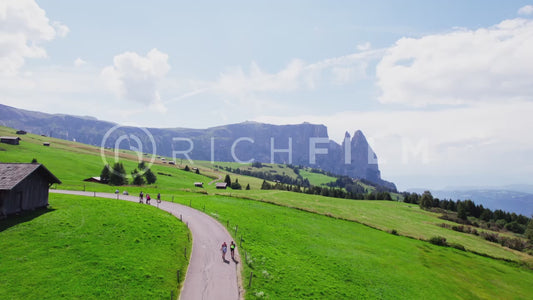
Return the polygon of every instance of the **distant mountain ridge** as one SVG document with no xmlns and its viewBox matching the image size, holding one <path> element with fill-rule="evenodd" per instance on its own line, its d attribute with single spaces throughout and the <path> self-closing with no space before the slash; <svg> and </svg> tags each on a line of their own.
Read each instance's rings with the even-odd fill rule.
<svg viewBox="0 0 533 300">
<path fill-rule="evenodd" d="M 59 114 L 53 114 L 24 110 L 0 104 L 0 124 L 6 126 L 38 134 L 100 146 L 125 149 L 143 149 L 144 152 L 181 159 L 216 161 L 229 161 L 246 162 L 250 161 L 288 163 L 322 169 L 335 174 L 365 179 L 395 191 L 396 187 L 394 183 L 383 180 L 377 162 L 377 157 L 361 131 L 356 131 L 352 137 L 347 132 L 341 145 L 329 139 L 326 126 L 307 123 L 292 125 L 275 125 L 252 122 L 247 122 L 203 129 L 171 128 L 146 128 L 146 132 L 136 127 L 120 126 L 111 122 L 102 121 L 86 116 L 82 117 Z"/>
</svg>

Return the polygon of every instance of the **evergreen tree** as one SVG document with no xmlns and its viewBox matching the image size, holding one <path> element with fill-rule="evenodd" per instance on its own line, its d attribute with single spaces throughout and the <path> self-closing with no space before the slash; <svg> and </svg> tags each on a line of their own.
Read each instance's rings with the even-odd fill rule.
<svg viewBox="0 0 533 300">
<path fill-rule="evenodd" d="M 150 184 L 152 184 L 156 182 L 157 178 L 155 174 L 150 170 L 152 169 L 147 169 L 145 173 L 144 174 L 144 178 L 145 178 L 147 183 Z"/>
<path fill-rule="evenodd" d="M 428 209 L 432 207 L 433 205 L 433 197 L 430 192 L 431 191 L 425 191 L 422 196 L 420 202 L 420 207 L 424 209 Z"/>
<path fill-rule="evenodd" d="M 267 182 L 265 181 L 267 180 L 264 180 L 261 187 L 262 190 L 269 190 L 273 187 Z"/>
<path fill-rule="evenodd" d="M 135 169 L 132 173 L 133 180 L 133 184 L 136 185 L 140 186 L 144 184 L 145 182 L 143 176 Z"/>
<path fill-rule="evenodd" d="M 110 174 L 109 165 L 105 165 L 100 174 L 100 179 L 102 183 L 108 183 L 110 178 Z"/>
<path fill-rule="evenodd" d="M 190 169 L 187 164 L 184 169 L 184 171 L 190 171 Z"/>
<path fill-rule="evenodd" d="M 457 203 L 457 217 L 463 220 L 467 220 L 467 211 L 465 206 L 463 202 L 459 201 Z"/>
<path fill-rule="evenodd" d="M 241 190 L 242 188 L 239 182 L 238 183 L 238 179 L 236 179 L 235 182 L 232 183 L 231 186 L 232 189 Z"/>
<path fill-rule="evenodd" d="M 531 218 L 528 223 L 525 233 L 526 239 L 527 237 L 532 245 L 533 243 L 533 218 Z"/>
<path fill-rule="evenodd" d="M 247 190 L 250 190 L 250 186 L 248 183 L 245 189 Z"/>
<path fill-rule="evenodd" d="M 200 174 L 200 172 L 198 168 L 197 168 L 195 172 L 196 174 Z"/>
<path fill-rule="evenodd" d="M 38 162 L 36 158 L 33 158 L 31 162 L 33 164 L 37 164 Z"/>
<path fill-rule="evenodd" d="M 231 186 L 231 179 L 229 175 L 230 174 L 226 174 L 224 181 L 227 185 L 227 186 Z"/>
<path fill-rule="evenodd" d="M 122 163 L 115 163 L 112 170 L 112 171 L 109 176 L 109 184 L 116 186 L 127 184 L 126 172 Z"/>
</svg>

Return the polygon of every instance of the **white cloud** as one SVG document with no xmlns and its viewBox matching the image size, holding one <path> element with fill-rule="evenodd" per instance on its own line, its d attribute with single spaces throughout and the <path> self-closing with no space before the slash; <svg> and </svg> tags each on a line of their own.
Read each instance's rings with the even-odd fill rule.
<svg viewBox="0 0 533 300">
<path fill-rule="evenodd" d="M 80 58 L 77 58 L 74 62 L 74 66 L 76 67 L 80 67 L 87 64 L 88 63 L 84 60 Z"/>
<path fill-rule="evenodd" d="M 362 51 L 367 51 L 371 49 L 371 43 L 369 42 L 365 42 L 365 43 L 357 45 L 357 50 Z"/>
<path fill-rule="evenodd" d="M 53 40 L 57 37 L 64 37 L 69 31 L 68 27 L 56 21 L 52 22 L 46 17 L 46 12 L 37 5 L 34 1 L 28 0 L 5 0 L 0 2 L 0 74 L 7 75 L 15 75 L 24 64 L 26 58 L 41 58 L 46 57 L 46 50 L 40 45 L 44 42 Z"/>
<path fill-rule="evenodd" d="M 150 109 L 160 112 L 165 112 L 166 109 L 161 100 L 158 87 L 159 83 L 166 75 L 170 69 L 168 62 L 168 55 L 153 48 L 145 57 L 133 52 L 126 52 L 115 56 L 113 60 L 114 64 L 103 69 L 101 73 L 102 77 L 107 83 L 109 88 L 120 98 L 134 101 L 148 105 Z"/>
<path fill-rule="evenodd" d="M 522 7 L 518 10 L 518 14 L 521 15 L 529 15 L 533 14 L 533 5 L 527 5 Z"/>
<path fill-rule="evenodd" d="M 292 60 L 285 68 L 276 73 L 269 73 L 262 70 L 257 63 L 252 62 L 247 74 L 242 67 L 233 68 L 221 74 L 214 85 L 214 90 L 220 93 L 247 99 L 256 93 L 279 92 L 291 92 L 305 90 L 312 90 L 321 85 L 333 84 L 337 85 L 350 83 L 362 78 L 367 78 L 366 73 L 369 61 L 377 59 L 381 54 L 383 50 L 372 50 L 344 56 L 326 59 L 318 62 L 309 64 L 297 59 Z"/>
<path fill-rule="evenodd" d="M 504 21 L 492 27 L 475 30 L 460 29 L 444 34 L 429 35 L 421 38 L 403 38 L 397 41 L 395 45 L 388 50 L 376 68 L 377 86 L 383 90 L 379 100 L 383 103 L 398 103 L 417 106 L 436 104 L 450 105 L 483 102 L 518 100 L 532 100 L 533 90 L 533 20 L 514 19 Z"/>
<path fill-rule="evenodd" d="M 378 156 L 383 178 L 394 181 L 402 188 L 425 186 L 434 188 L 453 184 L 458 185 L 478 184 L 483 185 L 496 185 L 522 181 L 533 176 L 533 165 L 529 157 L 533 150 L 533 140 L 527 138 L 533 130 L 533 124 L 530 120 L 530 115 L 533 110 L 533 102 L 509 102 L 505 103 L 477 104 L 467 107 L 430 111 L 413 110 L 395 111 L 354 111 L 342 112 L 331 115 L 311 115 L 284 117 L 274 116 L 264 116 L 253 119 L 256 121 L 277 124 L 297 124 L 305 121 L 328 126 L 329 137 L 341 143 L 346 130 L 351 134 L 359 129 L 363 131 Z M 470 181 L 463 181 L 466 174 Z"/>
</svg>

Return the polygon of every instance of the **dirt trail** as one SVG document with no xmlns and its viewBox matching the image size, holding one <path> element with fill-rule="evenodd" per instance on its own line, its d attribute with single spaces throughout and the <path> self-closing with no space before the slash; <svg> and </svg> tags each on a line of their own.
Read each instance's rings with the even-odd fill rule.
<svg viewBox="0 0 533 300">
<path fill-rule="evenodd" d="M 223 241 L 229 245 L 232 238 L 223 225 L 206 214 L 186 206 L 166 201 L 162 201 L 159 208 L 169 212 L 178 218 L 182 218 L 183 222 L 187 224 L 193 236 L 193 247 L 189 265 L 180 299 L 186 300 L 207 299 L 223 299 L 234 300 L 243 298 L 242 285 L 239 281 L 239 269 L 240 257 L 237 248 L 234 255 L 237 262 L 231 260 L 229 249 L 226 255 L 227 262 L 222 261 L 220 248 Z M 107 198 L 117 199 L 117 194 L 108 193 L 58 190 L 50 190 L 50 192 L 55 193 L 102 197 Z M 120 200 L 138 202 L 138 196 L 132 196 L 118 195 Z M 151 206 L 157 206 L 156 200 L 152 199 Z"/>
</svg>

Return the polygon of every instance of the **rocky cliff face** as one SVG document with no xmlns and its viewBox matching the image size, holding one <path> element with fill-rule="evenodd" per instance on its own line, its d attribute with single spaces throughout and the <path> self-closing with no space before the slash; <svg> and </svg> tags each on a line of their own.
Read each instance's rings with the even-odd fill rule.
<svg viewBox="0 0 533 300">
<path fill-rule="evenodd" d="M 0 104 L 0 124 L 38 134 L 42 134 L 98 146 L 113 147 L 117 146 L 123 149 L 140 149 L 144 152 L 183 159 L 217 161 L 249 162 L 253 161 L 283 163 L 319 168 L 336 174 L 365 179 L 395 190 L 394 184 L 381 179 L 377 161 L 377 157 L 361 131 L 356 131 L 352 138 L 347 132 L 341 145 L 329 139 L 326 126 L 306 123 L 295 125 L 274 125 L 250 122 L 200 129 L 171 128 L 167 129 L 149 128 L 145 131 L 135 127 L 113 127 L 117 124 L 97 120 L 93 118 L 62 115 L 53 115 L 22 110 L 6 106 Z"/>
</svg>

